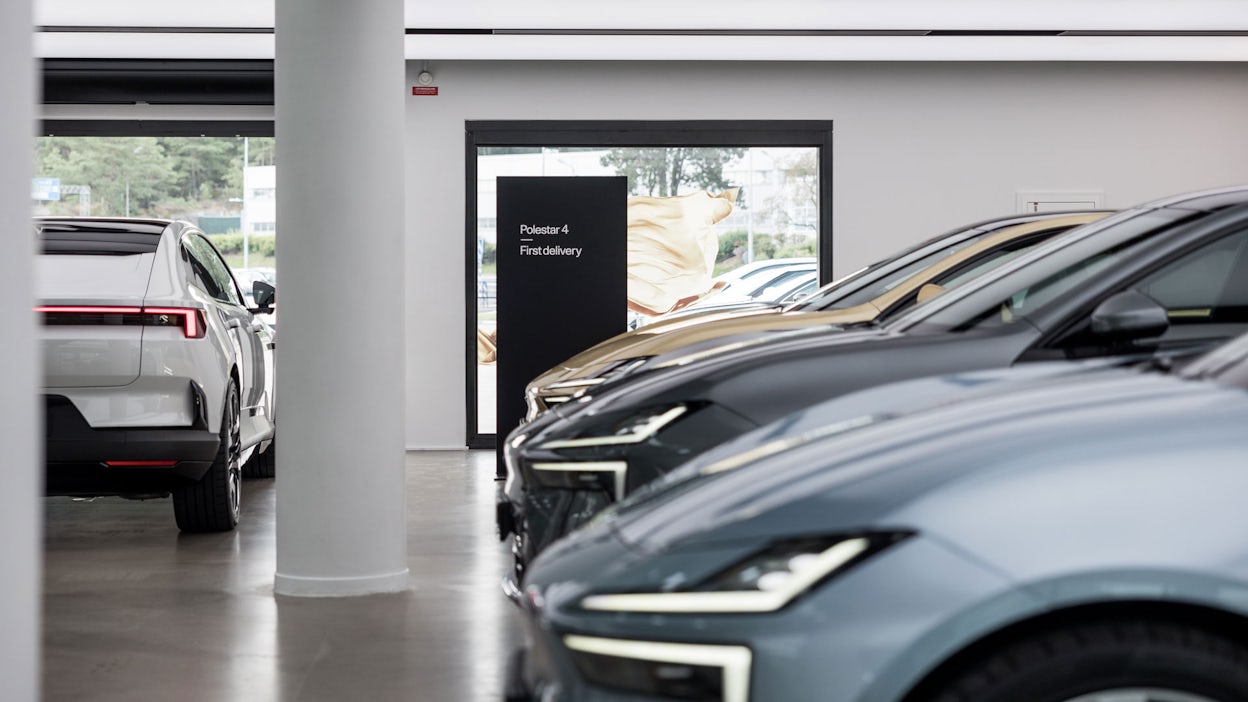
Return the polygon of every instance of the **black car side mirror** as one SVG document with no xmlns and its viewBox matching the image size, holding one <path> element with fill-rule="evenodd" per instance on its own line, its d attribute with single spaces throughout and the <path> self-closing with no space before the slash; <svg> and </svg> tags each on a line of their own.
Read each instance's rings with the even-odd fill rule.
<svg viewBox="0 0 1248 702">
<path fill-rule="evenodd" d="M 255 313 L 271 313 L 273 310 L 273 305 L 275 301 L 275 287 L 267 282 L 259 281 L 254 281 L 252 288 L 254 303 L 257 306 L 252 311 Z"/>
<path fill-rule="evenodd" d="M 1150 297 L 1134 290 L 1127 290 L 1116 294 L 1106 299 L 1096 307 L 1091 316 L 1091 332 L 1099 336 L 1120 339 L 1139 339 L 1159 336 L 1169 329 L 1169 321 L 1166 309 Z"/>
</svg>

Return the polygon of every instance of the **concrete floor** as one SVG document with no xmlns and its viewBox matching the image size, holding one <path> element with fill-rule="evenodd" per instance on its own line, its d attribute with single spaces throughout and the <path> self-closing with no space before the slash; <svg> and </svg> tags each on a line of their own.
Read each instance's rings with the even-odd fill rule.
<svg viewBox="0 0 1248 702">
<path fill-rule="evenodd" d="M 237 531 L 225 534 L 182 536 L 176 531 L 170 500 L 139 502 L 108 498 L 84 501 L 46 498 L 42 696 L 47 700 L 102 701 L 167 700 L 179 702 L 401 700 L 424 702 L 500 701 L 505 656 L 520 639 L 517 617 L 498 587 L 509 557 L 493 532 L 494 464 L 493 452 L 415 452 L 407 454 L 408 546 L 412 590 L 401 594 L 351 598 L 311 599 L 276 596 L 271 592 L 275 562 L 275 480 L 244 482 L 243 518 Z"/>
</svg>

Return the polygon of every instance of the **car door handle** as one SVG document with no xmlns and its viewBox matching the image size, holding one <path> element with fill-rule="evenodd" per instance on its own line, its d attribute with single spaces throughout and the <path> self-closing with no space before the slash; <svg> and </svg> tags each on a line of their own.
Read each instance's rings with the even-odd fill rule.
<svg viewBox="0 0 1248 702">
<path fill-rule="evenodd" d="M 251 331 L 255 332 L 259 332 L 264 331 L 265 327 L 264 323 L 258 321 L 252 323 L 249 327 Z"/>
<path fill-rule="evenodd" d="M 241 327 L 241 323 L 237 318 L 232 318 L 226 320 L 225 324 L 227 328 L 232 329 L 237 329 Z"/>
</svg>

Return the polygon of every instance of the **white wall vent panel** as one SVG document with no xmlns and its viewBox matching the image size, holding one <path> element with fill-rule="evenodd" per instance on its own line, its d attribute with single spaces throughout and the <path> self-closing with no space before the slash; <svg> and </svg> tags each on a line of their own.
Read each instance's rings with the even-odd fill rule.
<svg viewBox="0 0 1248 702">
<path fill-rule="evenodd" d="M 1061 190 L 1027 191 L 1016 191 L 1016 212 L 1021 213 L 1092 209 L 1104 209 L 1104 192 L 1097 190 Z"/>
</svg>

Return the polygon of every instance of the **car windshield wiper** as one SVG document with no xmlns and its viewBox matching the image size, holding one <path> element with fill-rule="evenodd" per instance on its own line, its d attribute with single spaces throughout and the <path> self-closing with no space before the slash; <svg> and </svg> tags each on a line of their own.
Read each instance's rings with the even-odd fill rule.
<svg viewBox="0 0 1248 702">
<path fill-rule="evenodd" d="M 852 322 L 840 322 L 832 324 L 832 327 L 841 329 L 850 330 L 871 329 L 880 328 L 882 325 L 880 319 L 867 320 Z"/>
<path fill-rule="evenodd" d="M 1173 372 L 1176 366 L 1175 359 L 1172 357 L 1160 355 L 1156 355 L 1139 365 L 1142 370 L 1164 374 L 1169 374 Z"/>
</svg>

